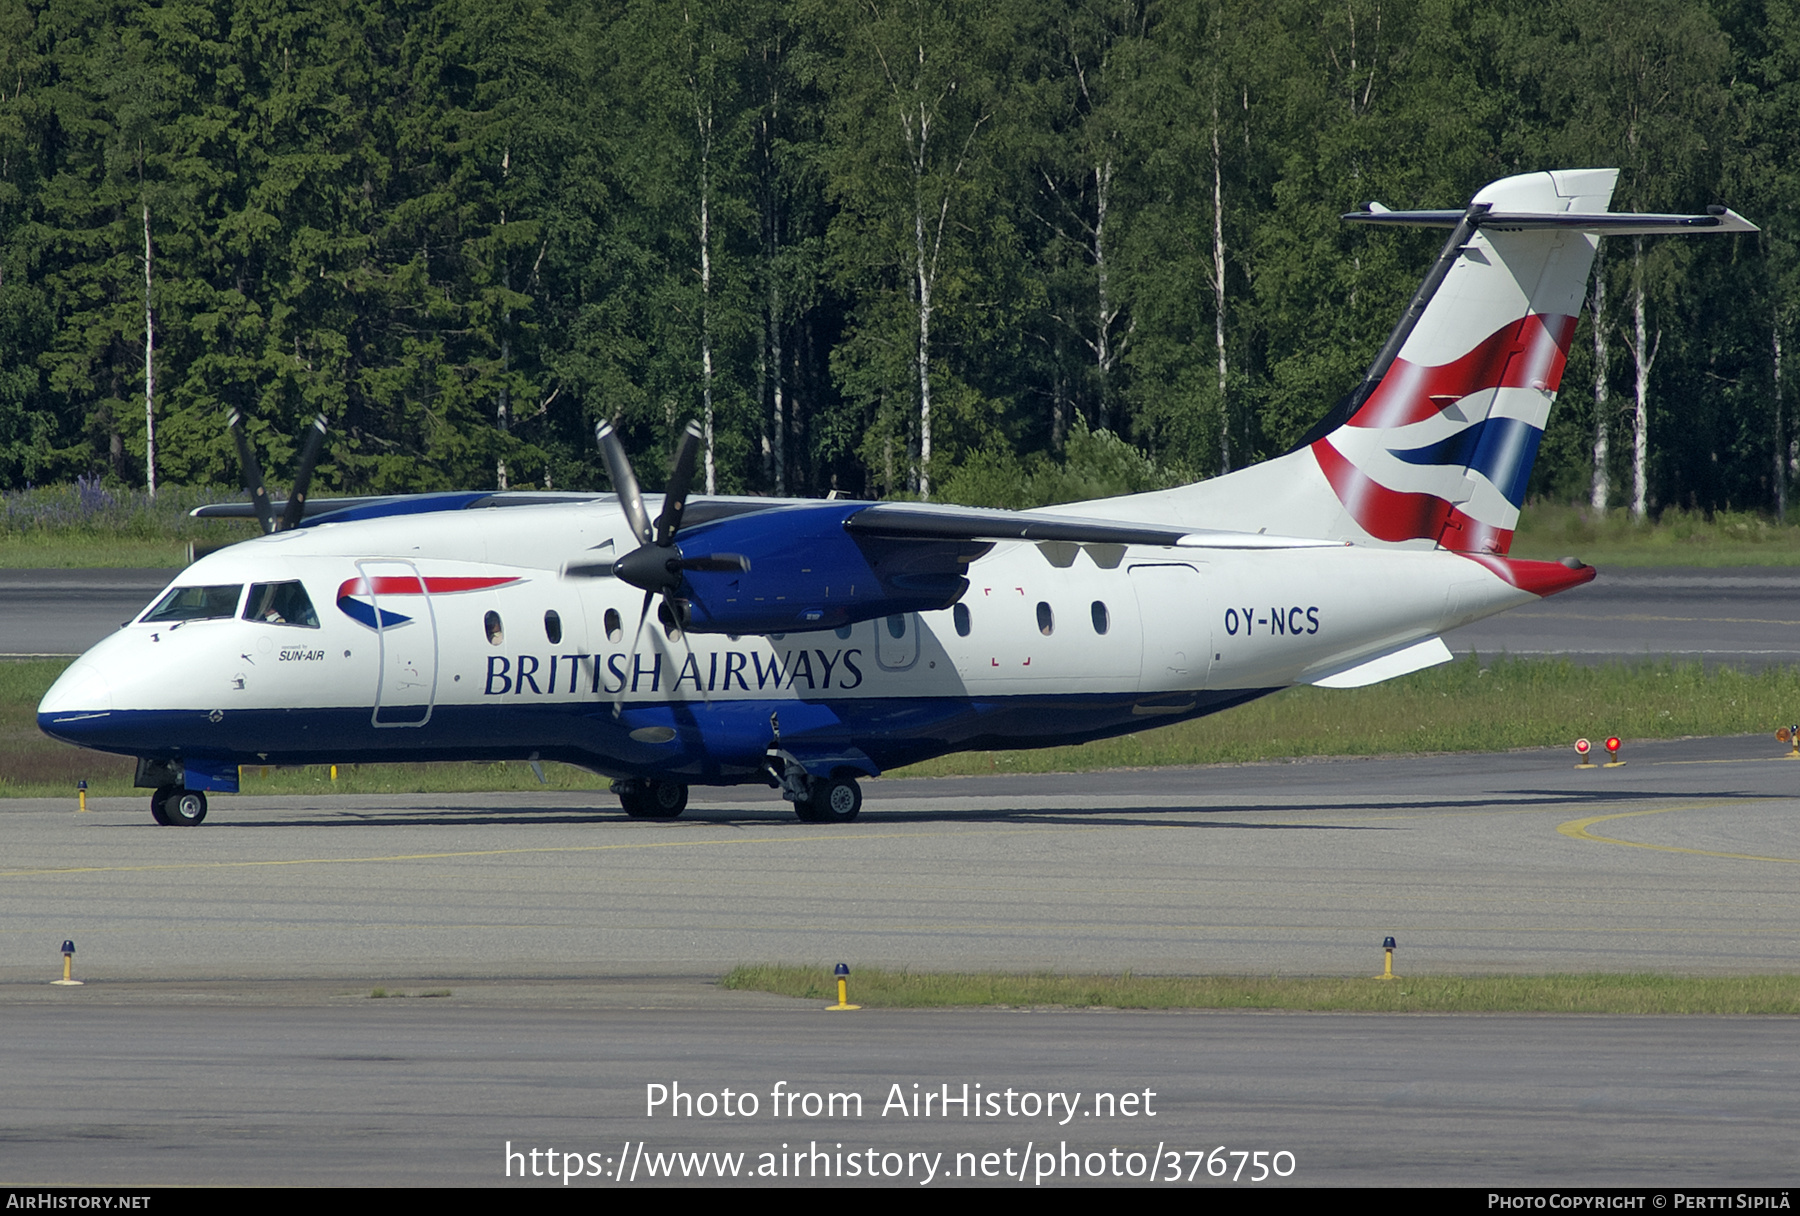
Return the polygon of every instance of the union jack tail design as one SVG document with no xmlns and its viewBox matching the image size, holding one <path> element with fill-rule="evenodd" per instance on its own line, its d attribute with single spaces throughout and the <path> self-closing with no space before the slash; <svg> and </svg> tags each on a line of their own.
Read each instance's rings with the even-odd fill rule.
<svg viewBox="0 0 1800 1216">
<path fill-rule="evenodd" d="M 1506 227 L 1499 217 L 1605 213 L 1617 174 L 1612 169 L 1531 174 L 1494 183 L 1477 195 L 1445 251 L 1436 282 L 1427 280 L 1425 305 L 1386 368 L 1377 365 L 1344 423 L 1312 440 L 1307 449 L 1357 532 L 1385 542 L 1426 541 L 1460 552 L 1504 554 L 1508 551 L 1533 463 L 1563 370 L 1596 247 L 1595 234 L 1563 227 Z M 1371 208 L 1371 219 L 1401 216 Z"/>
</svg>

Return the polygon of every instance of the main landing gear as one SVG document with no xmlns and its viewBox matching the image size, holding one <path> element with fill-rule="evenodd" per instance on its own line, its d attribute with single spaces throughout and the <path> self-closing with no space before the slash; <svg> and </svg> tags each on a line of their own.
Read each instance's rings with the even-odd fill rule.
<svg viewBox="0 0 1800 1216">
<path fill-rule="evenodd" d="M 612 790 L 619 798 L 625 813 L 631 818 L 664 820 L 673 819 L 681 815 L 687 803 L 688 786 L 680 783 L 637 779 L 624 779 L 613 782 Z"/>
<path fill-rule="evenodd" d="M 862 803 L 862 796 L 859 785 L 853 778 L 843 777 L 813 778 L 809 781 L 807 796 L 794 802 L 795 813 L 801 821 L 811 823 L 850 823 L 858 817 Z"/>
<path fill-rule="evenodd" d="M 166 826 L 196 826 L 206 819 L 208 807 L 204 793 L 173 786 L 165 786 L 156 790 L 151 799 L 151 813 L 156 823 Z"/>
</svg>

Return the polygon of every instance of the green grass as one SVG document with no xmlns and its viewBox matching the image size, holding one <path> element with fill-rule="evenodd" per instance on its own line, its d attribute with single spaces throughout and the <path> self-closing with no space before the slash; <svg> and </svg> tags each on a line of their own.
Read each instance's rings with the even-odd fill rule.
<svg viewBox="0 0 1800 1216">
<path fill-rule="evenodd" d="M 1295 688 L 1211 717 L 1079 746 L 1027 751 L 961 753 L 895 771 L 898 776 L 968 775 L 1260 761 L 1296 757 L 1478 751 L 1570 745 L 1576 737 L 1618 734 L 1629 743 L 1636 740 L 1770 732 L 1800 715 L 1800 668 L 1772 667 L 1755 674 L 1667 662 L 1584 667 L 1557 660 L 1496 660 L 1485 664 L 1466 659 L 1368 688 L 1348 690 Z M 61 659 L 0 662 L 0 796 L 69 795 L 83 778 L 95 795 L 132 793 L 133 761 L 74 748 L 45 737 L 36 727 L 35 706 L 65 664 Z M 243 769 L 243 792 L 278 794 L 446 793 L 548 789 L 603 791 L 606 780 L 568 766 L 544 764 L 548 787 L 540 787 L 528 763 L 341 766 L 335 783 L 326 768 Z"/>
<path fill-rule="evenodd" d="M 0 536 L 0 569 L 60 569 L 93 568 L 180 570 L 188 565 L 186 541 L 48 536 Z"/>
<path fill-rule="evenodd" d="M 1800 1014 L 1800 976 L 1732 977 L 1584 974 L 1517 976 L 1402 976 L 1390 982 L 1371 978 L 1381 959 L 1371 950 L 1371 977 L 1275 977 L 921 973 L 852 968 L 848 987 L 849 1002 L 869 1008 L 998 1007 L 1052 1007 L 1150 1009 L 1239 1009 L 1352 1012 L 1672 1014 Z M 721 987 L 836 1002 L 836 982 L 830 966 L 749 965 L 736 968 L 721 979 Z"/>
<path fill-rule="evenodd" d="M 1664 510 L 1655 520 L 1640 525 L 1623 509 L 1599 515 L 1586 508 L 1533 502 L 1526 505 L 1510 551 L 1512 556 L 1546 561 L 1573 555 L 1593 566 L 1636 567 L 1675 566 L 1711 567 L 1800 565 L 1800 526 L 1779 524 L 1752 512 L 1690 512 L 1675 508 Z"/>
<path fill-rule="evenodd" d="M 240 499 L 242 494 L 227 488 L 168 486 L 152 500 L 143 491 L 86 480 L 79 485 L 34 488 L 0 494 L 0 568 L 56 568 L 103 567 L 179 569 L 187 564 L 187 544 L 218 545 L 249 538 L 259 532 L 254 520 L 194 520 L 187 513 L 198 505 Z"/>
<path fill-rule="evenodd" d="M 399 999 L 414 998 L 419 999 L 446 998 L 454 995 L 450 989 L 441 989 L 416 993 L 393 990 L 377 987 L 372 990 L 368 996 L 372 999 Z"/>
<path fill-rule="evenodd" d="M 1022 752 L 976 752 L 943 757 L 899 771 L 908 776 L 968 775 L 1001 772 L 1044 772 L 1256 761 L 1295 757 L 1481 751 L 1571 745 L 1576 737 L 1616 735 L 1632 740 L 1770 732 L 1800 712 L 1800 669 L 1772 667 L 1754 674 L 1721 668 L 1708 673 L 1698 664 L 1642 663 L 1584 667 L 1560 660 L 1499 659 L 1484 663 L 1468 658 L 1371 687 L 1344 691 L 1297 687 L 1217 715 L 1090 744 Z"/>
</svg>

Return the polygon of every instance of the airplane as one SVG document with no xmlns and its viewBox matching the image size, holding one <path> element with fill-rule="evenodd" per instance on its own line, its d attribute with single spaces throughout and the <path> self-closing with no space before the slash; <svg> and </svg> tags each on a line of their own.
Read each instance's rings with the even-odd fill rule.
<svg viewBox="0 0 1800 1216">
<path fill-rule="evenodd" d="M 627 816 L 661 820 L 681 815 L 691 786 L 763 782 L 780 790 L 802 822 L 846 823 L 859 816 L 863 779 L 947 752 L 1078 743 L 1211 714 L 1294 685 L 1361 687 L 1450 660 L 1442 632 L 1591 581 L 1591 566 L 1508 557 L 1528 478 L 1569 349 L 1599 236 L 1757 231 L 1723 206 L 1695 216 L 1610 213 L 1616 169 L 1524 173 L 1488 184 L 1461 210 L 1396 211 L 1372 203 L 1348 222 L 1450 228 L 1443 249 L 1361 383 L 1288 453 L 1234 473 L 1174 489 L 1022 512 L 922 503 L 689 497 L 699 432 L 689 424 L 663 497 L 644 496 L 617 434 L 603 422 L 596 432 L 614 494 L 470 492 L 306 501 L 302 482 L 277 519 L 234 418 L 252 501 L 196 512 L 260 517 L 265 534 L 198 558 L 135 619 L 71 664 L 38 706 L 41 730 L 74 744 L 135 757 L 157 823 L 188 826 L 207 818 L 207 793 L 236 792 L 239 766 L 455 760 L 565 762 L 608 776 Z"/>
</svg>

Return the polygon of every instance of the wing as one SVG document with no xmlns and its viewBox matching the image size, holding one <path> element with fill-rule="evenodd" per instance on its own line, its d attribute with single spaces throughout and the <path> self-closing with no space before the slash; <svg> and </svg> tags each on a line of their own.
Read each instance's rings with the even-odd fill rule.
<svg viewBox="0 0 1800 1216">
<path fill-rule="evenodd" d="M 1103 545 L 1134 545 L 1251 550 L 1341 547 L 1347 542 L 1216 530 L 1203 530 L 1017 511 L 912 503 L 883 503 L 863 508 L 845 519 L 843 527 L 853 535 L 899 539 L 934 540 L 956 539 L 993 541 L 1012 540 Z"/>
</svg>

